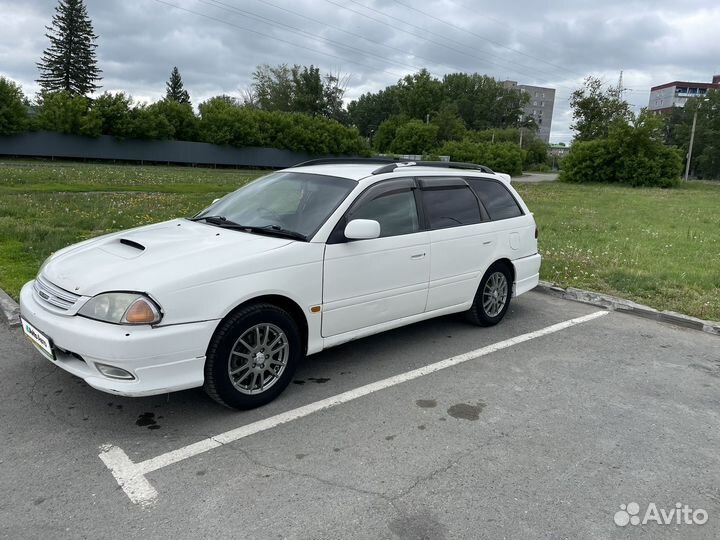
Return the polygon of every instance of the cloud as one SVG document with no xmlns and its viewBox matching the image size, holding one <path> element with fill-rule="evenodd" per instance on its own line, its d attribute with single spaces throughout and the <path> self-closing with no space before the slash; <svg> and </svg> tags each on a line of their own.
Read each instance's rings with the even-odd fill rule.
<svg viewBox="0 0 720 540">
<path fill-rule="evenodd" d="M 468 0 L 219 0 L 125 0 L 121 2 L 86 2 L 99 42 L 98 55 L 103 74 L 102 89 L 127 91 L 139 100 L 154 100 L 164 95 L 165 83 L 173 66 L 178 65 L 194 103 L 221 93 L 237 95 L 252 82 L 252 74 L 257 64 L 315 64 L 325 71 L 350 74 L 347 98 L 352 99 L 367 91 L 378 91 L 419 67 L 426 67 L 436 76 L 459 71 L 486 73 L 497 78 L 557 88 L 552 141 L 570 141 L 568 97 L 586 75 L 593 74 L 613 84 L 623 69 L 628 101 L 638 107 L 647 105 L 650 86 L 678 79 L 707 81 L 720 70 L 720 40 L 715 39 L 720 25 L 720 9 L 713 0 L 653 1 L 555 2 L 548 0 L 479 3 Z M 37 92 L 37 62 L 47 44 L 44 26 L 50 23 L 56 0 L 0 1 L 4 24 L 0 41 L 1 73 L 22 84 L 27 95 Z"/>
</svg>

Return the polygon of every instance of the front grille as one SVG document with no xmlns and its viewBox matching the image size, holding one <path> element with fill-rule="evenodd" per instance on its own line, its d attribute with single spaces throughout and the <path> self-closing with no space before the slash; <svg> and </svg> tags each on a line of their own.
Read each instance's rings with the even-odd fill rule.
<svg viewBox="0 0 720 540">
<path fill-rule="evenodd" d="M 80 296 L 58 287 L 51 283 L 41 276 L 38 276 L 34 283 L 34 290 L 37 296 L 40 301 L 63 311 L 67 311 L 75 305 Z"/>
</svg>

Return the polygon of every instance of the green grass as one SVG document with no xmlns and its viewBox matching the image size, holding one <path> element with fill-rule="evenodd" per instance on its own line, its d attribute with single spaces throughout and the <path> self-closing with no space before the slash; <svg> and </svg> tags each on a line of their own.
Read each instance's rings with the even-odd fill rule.
<svg viewBox="0 0 720 540">
<path fill-rule="evenodd" d="M 43 260 L 54 251 L 75 242 L 114 231 L 196 213 L 215 199 L 261 175 L 264 171 L 178 167 L 89 164 L 39 161 L 35 162 L 7 160 L 0 163 L 0 287 L 17 299 L 21 285 L 33 277 Z"/>
<path fill-rule="evenodd" d="M 675 190 L 637 189 L 603 185 L 585 186 L 555 183 L 515 184 L 534 213 L 540 228 L 540 249 L 543 256 L 542 278 L 566 286 L 573 286 L 621 296 L 662 309 L 668 309 L 708 319 L 720 320 L 720 184 L 695 182 Z M 16 298 L 22 284 L 33 277 L 46 256 L 65 245 L 112 231 L 193 214 L 215 199 L 263 173 L 258 171 L 179 167 L 87 164 L 11 160 L 0 162 L 0 287 Z"/>
<path fill-rule="evenodd" d="M 562 285 L 588 289 L 624 297 L 661 309 L 672 310 L 707 319 L 720 320 L 720 184 L 694 182 L 673 190 L 653 189 L 638 189 L 605 185 L 575 185 L 555 183 L 515 184 L 518 190 L 534 213 L 540 229 L 540 250 L 543 256 L 542 278 Z"/>
</svg>

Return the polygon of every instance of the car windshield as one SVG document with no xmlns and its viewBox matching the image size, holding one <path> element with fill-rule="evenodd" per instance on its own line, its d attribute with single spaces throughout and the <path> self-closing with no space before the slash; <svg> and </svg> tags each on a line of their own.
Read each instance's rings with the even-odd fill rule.
<svg viewBox="0 0 720 540">
<path fill-rule="evenodd" d="M 308 239 L 316 232 L 356 185 L 355 181 L 344 178 L 296 172 L 276 172 L 260 178 L 219 200 L 193 218 L 198 219 L 214 217 L 217 225 L 217 218 L 222 218 L 249 228 L 288 231 L 299 234 Z"/>
</svg>

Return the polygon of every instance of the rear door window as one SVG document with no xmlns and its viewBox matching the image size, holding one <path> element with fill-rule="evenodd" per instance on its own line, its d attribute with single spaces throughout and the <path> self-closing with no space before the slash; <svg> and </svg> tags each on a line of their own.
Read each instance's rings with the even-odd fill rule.
<svg viewBox="0 0 720 540">
<path fill-rule="evenodd" d="M 426 214 L 426 218 L 431 229 L 438 229 L 475 224 L 482 221 L 480 209 L 477 198 L 466 184 L 461 186 L 435 187 L 425 187 L 422 191 L 423 206 Z"/>
<path fill-rule="evenodd" d="M 467 181 L 477 195 L 487 211 L 491 220 L 499 220 L 517 217 L 524 214 L 515 199 L 506 187 L 501 182 L 489 179 L 479 178 L 466 178 Z"/>
</svg>

